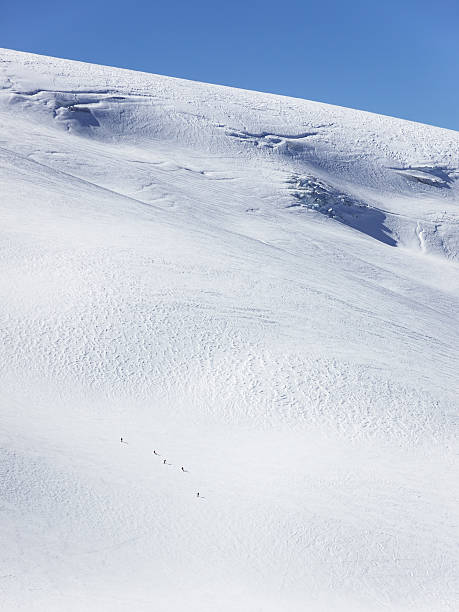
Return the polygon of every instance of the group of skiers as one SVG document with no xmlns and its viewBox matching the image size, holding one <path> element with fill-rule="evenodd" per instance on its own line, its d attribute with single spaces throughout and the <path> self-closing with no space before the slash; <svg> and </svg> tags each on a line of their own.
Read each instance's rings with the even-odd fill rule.
<svg viewBox="0 0 459 612">
<path fill-rule="evenodd" d="M 153 454 L 156 456 L 160 457 L 162 455 L 155 450 L 153 450 Z M 173 465 L 168 463 L 167 464 L 167 460 L 165 457 L 163 460 L 163 464 L 166 465 Z M 182 465 L 181 467 L 181 471 L 185 473 L 188 473 L 188 469 L 187 471 Z M 197 492 L 196 495 L 197 498 L 205 499 L 200 495 L 200 492 Z M 120 437 L 120 442 L 126 444 L 128 443 L 122 438 L 124 437 Z"/>
</svg>

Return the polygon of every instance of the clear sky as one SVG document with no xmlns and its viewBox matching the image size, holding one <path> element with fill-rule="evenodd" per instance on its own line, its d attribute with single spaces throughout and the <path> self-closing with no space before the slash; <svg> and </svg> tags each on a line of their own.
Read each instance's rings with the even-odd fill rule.
<svg viewBox="0 0 459 612">
<path fill-rule="evenodd" d="M 0 46 L 43 54 L 141 70 L 149 72 L 294 96 L 396 116 L 459 130 L 459 0 L 314 0 L 229 0 L 225 2 L 205 0 L 122 0 L 6 0 L 0 4 Z"/>
</svg>

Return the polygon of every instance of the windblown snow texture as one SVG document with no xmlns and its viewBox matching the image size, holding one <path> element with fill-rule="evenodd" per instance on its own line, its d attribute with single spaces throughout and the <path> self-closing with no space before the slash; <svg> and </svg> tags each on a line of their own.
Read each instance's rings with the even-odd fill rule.
<svg viewBox="0 0 459 612">
<path fill-rule="evenodd" d="M 1 336 L 1 506 L 0 605 L 10 611 L 213 612 L 395 611 L 438 612 L 457 610 L 457 423 L 459 320 L 459 168 L 459 136 L 455 132 L 323 104 L 3 50 L 0 54 Z"/>
</svg>

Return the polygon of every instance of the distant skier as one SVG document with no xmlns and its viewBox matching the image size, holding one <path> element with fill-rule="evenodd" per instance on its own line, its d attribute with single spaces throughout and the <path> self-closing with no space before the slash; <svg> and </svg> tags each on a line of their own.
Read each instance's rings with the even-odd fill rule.
<svg viewBox="0 0 459 612">
<path fill-rule="evenodd" d="M 197 491 L 196 497 L 199 498 L 200 497 L 200 493 L 198 492 Z"/>
<path fill-rule="evenodd" d="M 155 452 L 157 451 L 155 450 L 153 451 L 154 455 L 159 456 L 160 456 L 159 453 Z"/>
<path fill-rule="evenodd" d="M 166 459 L 164 459 L 163 462 L 163 464 L 167 465 L 166 464 Z"/>
<path fill-rule="evenodd" d="M 182 465 L 181 470 L 183 472 L 187 472 L 187 469 L 186 471 Z"/>
</svg>

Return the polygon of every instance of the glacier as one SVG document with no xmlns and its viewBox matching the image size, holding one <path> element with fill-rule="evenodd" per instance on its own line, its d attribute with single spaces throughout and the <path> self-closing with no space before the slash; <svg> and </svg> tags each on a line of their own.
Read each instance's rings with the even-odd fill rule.
<svg viewBox="0 0 459 612">
<path fill-rule="evenodd" d="M 2 422 L 0 603 L 5 611 L 236 611 L 450 611 L 458 609 L 457 413 L 459 390 L 459 136 L 458 132 L 315 102 L 0 49 L 1 355 Z"/>
</svg>

